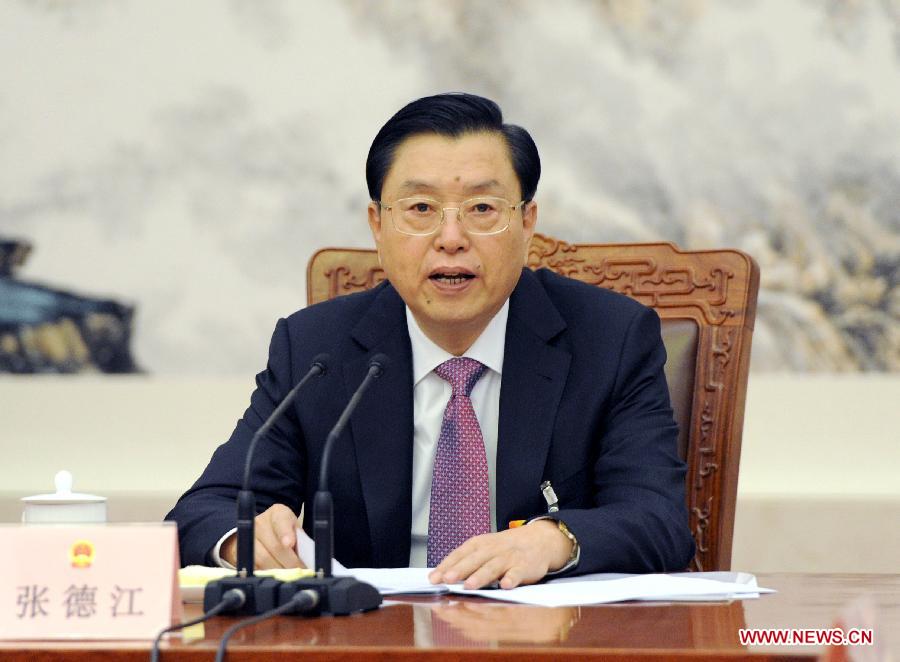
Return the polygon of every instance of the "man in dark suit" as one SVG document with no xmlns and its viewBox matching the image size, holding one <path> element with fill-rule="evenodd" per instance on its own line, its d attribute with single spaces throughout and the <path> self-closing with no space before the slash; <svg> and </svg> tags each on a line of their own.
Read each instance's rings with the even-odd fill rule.
<svg viewBox="0 0 900 662">
<path fill-rule="evenodd" d="M 497 105 L 478 96 L 453 94 L 417 99 L 393 116 L 375 138 L 368 157 L 369 223 L 388 282 L 368 292 L 344 297 L 301 310 L 275 325 L 267 369 L 259 374 L 250 405 L 228 442 L 219 447 L 203 474 L 167 517 L 178 522 L 183 563 L 234 563 L 234 503 L 250 438 L 321 351 L 334 357 L 326 375 L 308 387 L 256 450 L 253 484 L 262 507 L 256 525 L 256 556 L 259 567 L 297 566 L 294 529 L 301 506 L 313 501 L 324 439 L 376 352 L 390 356 L 393 364 L 365 396 L 333 453 L 330 482 L 336 506 L 335 555 L 350 567 L 433 566 L 432 582 L 463 582 L 470 589 L 498 580 L 505 589 L 556 573 L 643 572 L 685 569 L 693 554 L 684 497 L 685 466 L 676 453 L 676 431 L 663 370 L 665 355 L 656 314 L 631 299 L 543 271 L 523 269 L 538 214 L 534 196 L 541 168 L 536 147 L 525 129 L 504 123 Z M 550 481 L 556 496 L 541 491 L 543 481 Z"/>
</svg>

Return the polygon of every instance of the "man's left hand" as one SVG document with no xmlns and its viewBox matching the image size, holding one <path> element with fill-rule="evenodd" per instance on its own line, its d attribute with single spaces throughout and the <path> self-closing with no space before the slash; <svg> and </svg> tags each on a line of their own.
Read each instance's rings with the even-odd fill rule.
<svg viewBox="0 0 900 662">
<path fill-rule="evenodd" d="M 521 527 L 473 537 L 454 550 L 428 575 L 432 583 L 457 583 L 463 581 L 465 589 L 477 589 L 498 580 L 502 589 L 510 589 L 520 585 L 536 583 L 549 572 L 562 568 L 569 559 L 573 542 L 560 531 L 555 521 L 546 519 L 535 521 Z"/>
</svg>

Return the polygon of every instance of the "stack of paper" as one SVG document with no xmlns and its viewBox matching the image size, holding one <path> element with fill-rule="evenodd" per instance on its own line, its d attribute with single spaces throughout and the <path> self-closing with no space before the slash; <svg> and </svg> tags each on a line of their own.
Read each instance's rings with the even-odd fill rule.
<svg viewBox="0 0 900 662">
<path fill-rule="evenodd" d="M 507 590 L 499 589 L 466 590 L 461 585 L 433 584 L 428 580 L 429 568 L 365 568 L 347 569 L 334 559 L 332 572 L 337 576 L 352 576 L 376 587 L 383 595 L 447 593 L 478 596 L 490 599 L 545 606 L 576 606 L 636 600 L 645 601 L 719 601 L 756 598 L 762 593 L 770 593 L 775 591 L 759 587 L 753 574 L 734 572 L 708 572 L 634 575 L 615 573 L 594 574 L 548 581 L 544 583 Z M 298 548 L 300 556 L 306 565 L 312 567 L 314 556 L 313 541 L 300 529 L 298 533 Z"/>
<path fill-rule="evenodd" d="M 652 574 L 621 576 L 591 575 L 520 587 L 510 590 L 469 591 L 455 587 L 450 588 L 452 593 L 480 596 L 500 600 L 545 606 L 571 606 L 600 604 L 633 600 L 648 601 L 716 601 L 759 597 L 759 593 L 769 593 L 773 590 L 758 587 L 754 576 L 741 573 L 743 581 L 723 581 L 703 576 L 710 573 L 685 573 L 680 575 Z"/>
<path fill-rule="evenodd" d="M 691 573 L 634 575 L 612 574 L 597 574 L 549 581 L 541 584 L 519 587 L 511 590 L 495 589 L 466 590 L 461 585 L 431 584 L 428 579 L 429 568 L 410 568 L 388 569 L 358 568 L 341 570 L 341 574 L 349 575 L 373 585 L 384 595 L 419 593 L 447 593 L 478 596 L 490 599 L 545 606 L 572 606 L 598 604 L 632 600 L 651 601 L 716 601 L 759 597 L 760 593 L 774 592 L 758 586 L 755 577 L 747 573 Z"/>
</svg>

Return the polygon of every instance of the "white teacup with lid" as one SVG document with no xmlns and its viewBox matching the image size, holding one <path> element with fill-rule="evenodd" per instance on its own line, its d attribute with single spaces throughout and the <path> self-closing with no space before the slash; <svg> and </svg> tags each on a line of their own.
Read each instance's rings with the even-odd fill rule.
<svg viewBox="0 0 900 662">
<path fill-rule="evenodd" d="M 107 499 L 104 497 L 72 492 L 73 476 L 69 471 L 61 470 L 54 477 L 56 492 L 21 498 L 25 505 L 22 517 L 23 523 L 102 523 L 107 521 Z"/>
</svg>

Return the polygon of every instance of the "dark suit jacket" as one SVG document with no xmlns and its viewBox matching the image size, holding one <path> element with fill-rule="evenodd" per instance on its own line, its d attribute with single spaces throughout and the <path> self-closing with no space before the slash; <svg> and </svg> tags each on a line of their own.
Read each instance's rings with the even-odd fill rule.
<svg viewBox="0 0 900 662">
<path fill-rule="evenodd" d="M 656 313 L 626 297 L 542 270 L 535 272 L 525 269 L 510 299 L 500 400 L 496 477 L 497 529 L 506 529 L 509 521 L 542 514 L 547 509 L 538 486 L 550 479 L 561 502 L 557 518 L 565 522 L 582 545 L 577 573 L 674 571 L 686 568 L 694 552 L 685 503 L 685 466 L 676 453 L 676 429 L 663 370 L 665 354 Z M 257 448 L 253 465 L 254 486 L 260 512 L 277 502 L 299 513 L 302 503 L 312 504 L 324 440 L 366 372 L 368 358 L 381 351 L 393 360 L 389 368 L 364 396 L 348 427 L 336 443 L 330 465 L 335 514 L 335 557 L 348 567 L 400 567 L 408 565 L 410 549 L 413 418 L 412 358 L 403 302 L 391 284 L 384 283 L 370 291 L 339 298 L 301 310 L 276 324 L 266 370 L 260 373 L 250 404 L 229 440 L 216 450 L 207 468 L 166 517 L 178 523 L 183 564 L 205 564 L 216 541 L 235 524 L 235 501 L 251 436 L 322 351 L 333 357 L 327 374 L 311 382 Z M 310 532 L 311 515 L 303 525 Z"/>
</svg>

